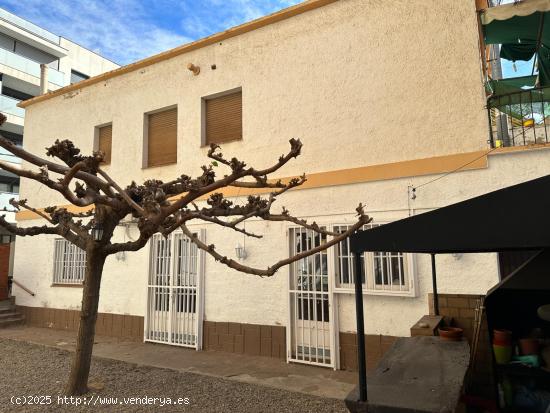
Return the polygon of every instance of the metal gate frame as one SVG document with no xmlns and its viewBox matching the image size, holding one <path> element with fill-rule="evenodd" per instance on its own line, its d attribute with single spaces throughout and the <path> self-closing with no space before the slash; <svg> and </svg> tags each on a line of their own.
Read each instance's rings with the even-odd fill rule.
<svg viewBox="0 0 550 413">
<path fill-rule="evenodd" d="M 174 342 L 173 337 L 173 326 L 174 312 L 173 310 L 175 289 L 183 286 L 174 286 L 177 262 L 176 257 L 176 242 L 177 237 L 186 237 L 182 232 L 178 231 L 169 235 L 165 240 L 170 242 L 170 265 L 165 269 L 169 271 L 170 284 L 165 286 L 150 283 L 154 264 L 153 259 L 154 252 L 152 243 L 160 238 L 165 238 L 160 234 L 155 234 L 149 243 L 149 269 L 147 279 L 146 304 L 146 308 L 144 320 L 144 341 L 191 348 L 195 348 L 198 351 L 202 349 L 203 341 L 204 297 L 204 273 L 205 255 L 203 251 L 197 248 L 196 275 L 195 324 L 196 338 L 194 344 L 190 344 Z M 163 321 L 168 337 L 164 340 L 148 337 L 149 333 L 149 314 L 151 309 L 156 303 L 152 303 L 150 299 L 150 288 L 166 288 L 169 292 L 167 303 L 162 301 L 159 305 L 168 307 L 166 311 L 168 314 L 167 319 Z M 201 242 L 206 242 L 205 231 L 203 228 L 196 232 Z"/>
<path fill-rule="evenodd" d="M 287 313 L 288 317 L 287 322 L 287 332 L 286 336 L 287 346 L 287 363 L 297 363 L 332 368 L 336 371 L 339 367 L 340 361 L 339 353 L 338 320 L 338 298 L 334 291 L 334 273 L 333 246 L 327 250 L 327 265 L 328 287 L 327 295 L 328 299 L 329 317 L 329 339 L 330 363 L 321 363 L 309 360 L 301 359 L 293 357 L 292 336 L 294 327 L 292 309 L 293 295 L 298 294 L 298 290 L 291 290 L 291 278 L 293 275 L 293 269 L 297 263 L 292 264 L 288 266 L 287 281 L 287 285 L 288 308 Z M 291 230 L 302 228 L 289 225 L 285 229 L 289 254 L 293 254 L 290 236 Z M 332 231 L 332 226 L 327 224 L 319 225 Z M 328 236 L 327 241 L 332 237 Z"/>
</svg>

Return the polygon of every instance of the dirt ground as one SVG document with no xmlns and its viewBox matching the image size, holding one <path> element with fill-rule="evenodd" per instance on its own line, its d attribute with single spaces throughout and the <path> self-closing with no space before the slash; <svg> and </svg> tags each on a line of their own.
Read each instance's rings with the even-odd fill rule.
<svg viewBox="0 0 550 413">
<path fill-rule="evenodd" d="M 78 411 L 137 412 L 296 412 L 347 412 L 342 400 L 324 398 L 267 387 L 227 380 L 209 376 L 138 365 L 124 362 L 97 358 L 93 359 L 90 382 L 94 390 L 80 399 L 63 399 L 62 390 L 68 375 L 72 354 L 64 350 L 0 338 L 0 412 L 31 412 L 42 411 L 71 412 Z"/>
</svg>

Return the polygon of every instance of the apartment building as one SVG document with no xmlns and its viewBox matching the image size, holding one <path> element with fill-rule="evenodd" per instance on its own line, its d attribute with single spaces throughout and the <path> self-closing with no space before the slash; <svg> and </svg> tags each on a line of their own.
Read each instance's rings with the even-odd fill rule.
<svg viewBox="0 0 550 413">
<path fill-rule="evenodd" d="M 63 87 L 114 69 L 120 67 L 117 64 L 69 40 L 54 34 L 1 8 L 0 10 L 0 111 L 7 116 L 7 122 L 0 127 L 0 134 L 18 144 L 23 144 L 25 109 L 18 107 L 18 103 L 49 91 L 53 91 Z M 9 208 L 9 199 L 19 195 L 19 178 L 4 171 L 0 171 L 0 209 Z M 0 149 L 0 160 L 19 164 L 20 160 Z M 0 230 L 0 243 L 8 242 L 11 237 Z M 15 223 L 13 213 L 7 212 L 8 219 Z"/>
<path fill-rule="evenodd" d="M 279 172 L 282 178 L 308 173 L 308 183 L 285 194 L 280 201 L 294 214 L 335 230 L 354 222 L 354 209 L 361 201 L 377 226 L 550 173 L 550 146 L 545 142 L 529 142 L 519 138 L 505 143 L 498 136 L 495 107 L 487 109 L 485 45 L 480 39 L 480 18 L 475 1 L 442 1 L 311 0 L 272 15 L 146 59 L 21 104 L 27 113 L 25 147 L 38 154 L 58 136 L 70 138 L 86 153 L 99 148 L 107 153 L 106 171 L 120 183 L 198 174 L 211 141 L 223 144 L 223 152 L 258 167 L 269 165 L 288 149 L 288 138 L 299 137 L 304 145 L 303 154 Z M 333 368 L 353 369 L 356 363 L 353 277 L 349 245 L 344 243 L 282 270 L 269 279 L 234 272 L 199 252 L 180 232 L 167 238 L 154 237 L 145 250 L 110 257 L 105 266 L 96 332 L 192 348 L 260 355 Z M 430 257 L 420 254 L 376 254 L 364 255 L 364 301 L 369 361 L 371 367 L 396 337 L 410 335 L 410 328 L 428 311 L 432 286 Z M 56 236 L 20 239 L 15 255 L 15 278 L 35 295 L 16 287 L 17 302 L 30 324 L 63 329 L 76 329 L 81 299 L 84 253 Z M 250 220 L 245 228 L 266 237 L 246 240 L 230 231 L 201 221 L 191 225 L 197 234 L 224 254 L 261 268 L 297 251 L 326 241 L 310 232 L 282 224 Z M 495 253 L 438 256 L 438 290 L 453 300 L 483 295 L 500 280 L 499 258 Z M 26 181 L 21 183 L 21 194 L 35 207 L 67 204 L 57 194 Z M 132 239 L 138 234 L 131 218 L 115 232 L 116 241 Z M 19 225 L 36 225 L 41 221 L 31 212 L 17 214 Z M 225 193 L 237 202 L 248 195 L 246 188 Z M 32 251 L 34 265 L 29 265 L 28 251 Z M 187 70 L 190 63 L 201 70 Z"/>
</svg>

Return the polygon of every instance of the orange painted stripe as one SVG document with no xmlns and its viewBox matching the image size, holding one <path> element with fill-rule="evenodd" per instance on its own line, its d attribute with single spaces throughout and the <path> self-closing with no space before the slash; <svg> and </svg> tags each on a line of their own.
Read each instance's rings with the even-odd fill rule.
<svg viewBox="0 0 550 413">
<path fill-rule="evenodd" d="M 488 165 L 488 157 L 485 151 L 449 155 L 377 165 L 308 174 L 307 181 L 301 186 L 292 190 L 300 190 L 368 182 L 444 173 L 450 172 L 467 164 L 462 170 L 485 169 Z M 260 194 L 269 193 L 270 189 L 252 189 L 229 187 L 216 192 L 222 192 L 226 197 L 245 196 L 253 194 Z M 30 211 L 22 211 L 15 214 L 18 221 L 35 219 L 39 216 Z M 91 209 L 78 207 L 71 205 L 62 206 L 72 212 L 81 212 Z M 291 178 L 282 178 L 283 182 Z M 209 196 L 202 196 L 201 201 Z"/>
</svg>

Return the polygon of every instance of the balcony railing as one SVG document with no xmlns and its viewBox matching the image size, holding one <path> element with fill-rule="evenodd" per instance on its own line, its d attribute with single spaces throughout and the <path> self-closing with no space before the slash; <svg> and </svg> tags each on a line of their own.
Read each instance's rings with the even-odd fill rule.
<svg viewBox="0 0 550 413">
<path fill-rule="evenodd" d="M 19 194 L 4 192 L 0 192 L 0 215 L 6 215 L 5 219 L 9 222 L 15 222 L 15 213 L 13 212 L 14 208 L 8 203 L 11 198 L 19 199 Z"/>
<path fill-rule="evenodd" d="M 59 36 L 56 35 L 40 27 L 9 12 L 5 10 L 0 8 L 0 19 L 8 22 L 38 36 L 55 44 L 59 44 Z"/>
<path fill-rule="evenodd" d="M 0 48 L 0 64 L 8 66 L 12 68 L 31 75 L 40 79 L 40 63 L 17 54 L 5 49 Z M 48 66 L 48 81 L 56 85 L 61 86 L 65 86 L 65 74 Z"/>
<path fill-rule="evenodd" d="M 17 164 L 21 164 L 22 160 L 9 152 L 3 148 L 0 148 L 0 160 L 3 161 Z"/>
<path fill-rule="evenodd" d="M 539 87 L 531 89 L 494 96 L 488 98 L 488 111 L 490 127 L 490 142 L 492 147 L 509 146 L 519 146 L 550 143 L 550 87 L 543 88 Z"/>
<path fill-rule="evenodd" d="M 16 105 L 21 101 L 5 95 L 0 95 L 0 113 L 6 113 L 20 117 L 24 118 L 25 114 L 25 110 Z"/>
</svg>

